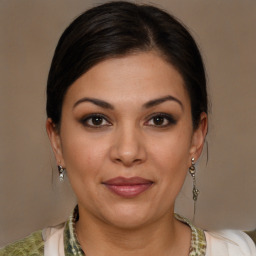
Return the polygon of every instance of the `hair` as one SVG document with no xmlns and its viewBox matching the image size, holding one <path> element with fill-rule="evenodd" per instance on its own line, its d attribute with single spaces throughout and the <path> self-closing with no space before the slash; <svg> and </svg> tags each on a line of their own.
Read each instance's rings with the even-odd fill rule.
<svg viewBox="0 0 256 256">
<path fill-rule="evenodd" d="M 176 68 L 183 78 L 190 100 L 193 125 L 194 129 L 198 127 L 201 112 L 208 112 L 206 81 L 204 65 L 198 48 L 194 40 L 188 31 L 176 18 L 162 10 L 153 6 L 147 5 L 140 5 L 123 1 L 116 1 L 103 4 L 88 10 L 75 19 L 66 29 L 62 35 L 56 48 L 49 73 L 47 85 L 47 115 L 57 127 L 60 127 L 63 100 L 68 89 L 77 79 L 95 65 L 104 60 L 112 58 L 125 56 L 132 53 L 155 51 L 164 59 Z"/>
</svg>

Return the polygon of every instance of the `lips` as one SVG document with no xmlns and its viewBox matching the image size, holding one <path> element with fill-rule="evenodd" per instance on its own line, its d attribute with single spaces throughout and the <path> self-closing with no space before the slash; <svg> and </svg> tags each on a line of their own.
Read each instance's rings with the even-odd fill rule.
<svg viewBox="0 0 256 256">
<path fill-rule="evenodd" d="M 150 188 L 152 186 L 153 182 L 149 180 L 139 177 L 123 178 L 125 177 L 117 177 L 112 179 L 111 179 L 104 182 L 103 183 L 110 191 L 117 195 L 122 197 L 129 198 L 135 197 L 139 195 Z"/>
</svg>

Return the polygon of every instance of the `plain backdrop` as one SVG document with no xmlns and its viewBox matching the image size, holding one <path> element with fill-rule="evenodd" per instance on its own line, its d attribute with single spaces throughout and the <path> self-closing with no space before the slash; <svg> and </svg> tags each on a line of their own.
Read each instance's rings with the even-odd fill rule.
<svg viewBox="0 0 256 256">
<path fill-rule="evenodd" d="M 105 1 L 73 0 L 0 0 L 0 148 L 0 246 L 25 236 L 38 229 L 64 221 L 70 213 L 76 202 L 67 181 L 61 185 L 58 180 L 56 167 L 45 130 L 45 90 L 48 72 L 54 49 L 61 34 L 67 25 L 83 11 Z M 198 199 L 196 219 L 197 225 L 207 229 L 225 228 L 252 229 L 256 227 L 256 173 L 255 168 L 256 138 L 255 134 L 256 122 L 256 14 L 256 1 L 242 0 L 208 0 L 159 0 L 152 3 L 169 11 L 185 23 L 192 33 L 199 45 L 206 65 L 211 103 L 210 125 L 208 137 L 208 164 L 205 150 L 198 166 L 197 184 L 201 192 Z M 176 211 L 190 218 L 193 214 L 193 203 L 191 191 L 191 177 L 188 176 L 176 206 Z"/>
</svg>

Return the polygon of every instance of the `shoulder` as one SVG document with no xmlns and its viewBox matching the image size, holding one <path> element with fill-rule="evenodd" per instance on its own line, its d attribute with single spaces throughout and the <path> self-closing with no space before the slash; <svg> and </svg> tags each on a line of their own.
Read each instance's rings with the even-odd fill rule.
<svg viewBox="0 0 256 256">
<path fill-rule="evenodd" d="M 205 234 L 207 242 L 207 254 L 205 255 L 212 255 L 225 256 L 229 255 L 246 256 L 255 256 L 256 254 L 256 249 L 255 245 L 249 236 L 244 233 L 245 232 L 234 230 L 223 230 L 219 231 L 206 231 Z"/>
<path fill-rule="evenodd" d="M 3 248 L 0 249 L 0 256 L 14 255 L 25 256 L 43 256 L 44 252 L 44 242 L 42 236 L 42 231 L 38 231 L 33 233 L 27 237 L 23 239 L 8 245 Z"/>
</svg>

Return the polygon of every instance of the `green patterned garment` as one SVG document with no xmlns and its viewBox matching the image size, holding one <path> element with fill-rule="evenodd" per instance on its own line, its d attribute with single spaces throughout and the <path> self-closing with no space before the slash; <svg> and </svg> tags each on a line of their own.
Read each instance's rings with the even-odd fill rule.
<svg viewBox="0 0 256 256">
<path fill-rule="evenodd" d="M 42 231 L 38 231 L 33 233 L 29 236 L 22 240 L 16 242 L 7 246 L 2 249 L 0 249 L 0 256 L 43 256 L 44 254 L 44 242 L 42 238 Z"/>
<path fill-rule="evenodd" d="M 37 231 L 26 238 L 0 249 L 0 256 L 44 256 L 44 242 L 42 236 L 42 231 Z M 75 222 L 79 219 L 78 208 L 76 205 L 72 215 L 69 218 L 65 225 L 64 234 L 64 246 L 65 256 L 85 256 L 85 255 L 78 241 L 75 231 Z M 204 231 L 200 229 L 193 226 L 190 221 L 176 214 L 175 213 L 175 217 L 182 222 L 190 226 L 192 233 L 191 243 L 189 256 L 205 256 L 206 250 L 206 241 Z"/>
</svg>

